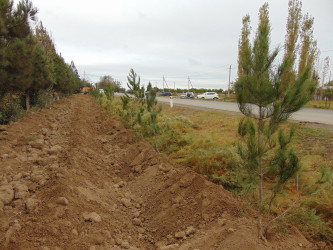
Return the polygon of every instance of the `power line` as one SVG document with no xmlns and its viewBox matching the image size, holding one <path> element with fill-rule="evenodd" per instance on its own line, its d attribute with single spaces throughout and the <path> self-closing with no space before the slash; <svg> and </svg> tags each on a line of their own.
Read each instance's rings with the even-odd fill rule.
<svg viewBox="0 0 333 250">
<path fill-rule="evenodd" d="M 169 89 L 168 85 L 165 79 L 164 74 L 163 77 L 163 90 L 164 90 L 166 85 L 167 89 Z M 165 85 L 164 86 L 164 84 L 165 84 Z"/>
</svg>

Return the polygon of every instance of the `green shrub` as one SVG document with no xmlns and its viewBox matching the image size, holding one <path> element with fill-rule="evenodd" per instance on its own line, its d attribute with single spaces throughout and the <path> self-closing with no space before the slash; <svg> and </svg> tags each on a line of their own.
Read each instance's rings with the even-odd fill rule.
<svg viewBox="0 0 333 250">
<path fill-rule="evenodd" d="M 19 98 L 17 97 L 10 98 L 9 94 L 8 94 L 1 99 L 0 107 L 0 111 L 1 115 L 0 122 L 2 124 L 6 124 L 12 121 L 16 121 L 22 116 L 24 111 L 22 107 L 20 106 L 19 102 Z"/>
<path fill-rule="evenodd" d="M 32 102 L 32 105 L 34 105 L 40 108 L 42 108 L 49 104 L 51 104 L 53 100 L 52 99 L 52 91 L 50 90 L 40 90 L 37 92 L 36 99 L 36 100 L 34 104 Z"/>
</svg>

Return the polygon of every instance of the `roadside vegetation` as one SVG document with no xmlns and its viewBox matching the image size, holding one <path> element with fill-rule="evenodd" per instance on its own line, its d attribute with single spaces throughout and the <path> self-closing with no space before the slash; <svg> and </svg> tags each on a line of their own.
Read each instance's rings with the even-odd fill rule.
<svg viewBox="0 0 333 250">
<path fill-rule="evenodd" d="M 56 51 L 55 46 L 51 37 L 42 23 L 36 23 L 37 14 L 37 10 L 29 0 L 21 0 L 15 7 L 13 1 L 9 0 L 0 0 L 0 107 L 0 124 L 5 124 L 18 119 L 32 106 L 42 107 L 48 104 L 58 97 L 66 96 L 80 91 L 81 81 L 79 77 L 78 72 L 73 61 L 69 64 L 66 63 L 60 53 Z"/>
<path fill-rule="evenodd" d="M 154 108 L 158 113 L 153 121 L 150 113 L 144 103 L 140 123 L 138 121 L 138 116 L 133 114 L 134 110 L 134 98 L 124 99 L 117 97 L 112 98 L 111 106 L 105 95 L 101 94 L 95 89 L 92 93 L 104 108 L 118 117 L 123 124 L 134 131 L 139 139 L 144 138 L 152 144 L 158 152 L 167 154 L 177 166 L 190 168 L 206 176 L 213 182 L 222 186 L 244 201 L 244 212 L 256 206 L 257 199 L 248 191 L 248 186 L 244 180 L 246 176 L 240 170 L 243 165 L 242 160 L 238 153 L 237 145 L 240 139 L 238 132 L 238 125 L 242 118 L 241 116 L 217 111 L 204 111 L 177 106 L 171 109 L 169 105 L 155 105 Z M 298 195 L 295 185 L 297 180 L 300 188 L 306 189 L 293 208 L 277 223 L 272 227 L 271 232 L 288 232 L 288 228 L 292 225 L 296 225 L 308 238 L 317 241 L 333 241 L 333 204 L 333 189 L 332 180 L 329 178 L 333 168 L 333 159 L 331 155 L 333 148 L 333 133 L 328 130 L 310 128 L 305 125 L 286 122 L 282 126 L 286 131 L 294 127 L 295 131 L 294 137 L 289 146 L 295 151 L 299 158 L 300 166 L 300 175 L 293 178 L 283 192 L 279 192 L 271 208 L 271 213 L 277 215 L 289 208 L 291 199 L 297 199 Z M 265 177 L 266 182 L 264 189 L 271 187 L 275 176 L 271 174 Z M 265 207 L 264 213 L 266 217 L 268 212 Z M 127 111 L 124 112 L 124 104 Z"/>
<path fill-rule="evenodd" d="M 178 165 L 188 167 L 208 177 L 214 182 L 222 185 L 258 209 L 258 236 L 268 238 L 270 233 L 287 229 L 289 225 L 297 225 L 307 237 L 316 241 L 324 241 L 333 242 L 332 211 L 333 211 L 332 160 L 330 154 L 333 148 L 333 133 L 323 130 L 317 130 L 286 122 L 292 113 L 303 107 L 315 92 L 317 81 L 317 73 L 312 66 L 317 53 L 316 44 L 313 38 L 313 19 L 307 15 L 301 16 L 301 3 L 295 0 L 289 2 L 289 15 L 283 60 L 280 65 L 272 64 L 280 49 L 269 51 L 270 29 L 267 4 L 263 5 L 259 13 L 259 25 L 253 45 L 249 42 L 250 28 L 250 16 L 244 17 L 242 33 L 239 43 L 239 73 L 235 91 L 240 108 L 246 118 L 212 111 L 206 112 L 183 109 L 167 109 L 162 112 L 155 99 L 156 93 L 149 82 L 147 90 L 140 83 L 140 79 L 132 69 L 128 77 L 128 87 L 133 96 L 126 95 L 112 100 L 110 105 L 108 95 L 100 95 L 96 89 L 92 94 L 99 99 L 100 103 L 120 118 L 125 126 L 136 132 L 139 138 L 144 138 L 152 143 L 157 151 L 165 153 Z M 300 54 L 297 60 L 297 38 L 300 37 Z M 254 105 L 259 110 L 253 109 Z"/>
</svg>

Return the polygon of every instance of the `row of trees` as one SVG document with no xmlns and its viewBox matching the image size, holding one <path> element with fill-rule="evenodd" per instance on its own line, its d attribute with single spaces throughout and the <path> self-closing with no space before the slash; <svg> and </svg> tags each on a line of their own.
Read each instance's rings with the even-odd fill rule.
<svg viewBox="0 0 333 250">
<path fill-rule="evenodd" d="M 164 88 L 164 89 L 156 87 L 152 87 L 151 83 L 149 83 L 150 87 L 149 88 L 153 89 L 156 93 L 162 91 L 176 93 L 180 94 L 181 93 L 188 92 L 192 92 L 196 93 L 201 94 L 205 92 L 216 92 L 222 94 L 227 94 L 228 90 L 218 89 L 195 88 L 187 89 L 183 89 L 179 88 L 175 89 L 169 88 Z M 115 92 L 125 92 L 125 89 L 121 87 L 121 85 L 120 81 L 115 80 L 112 76 L 108 75 L 107 75 L 100 77 L 100 81 L 96 83 L 96 87 L 100 89 L 105 89 L 108 84 L 109 84 L 113 87 Z M 131 91 L 130 87 L 127 91 Z"/>
<path fill-rule="evenodd" d="M 67 64 L 61 54 L 58 54 L 52 39 L 43 25 L 40 22 L 34 29 L 31 25 L 36 23 L 37 10 L 29 0 L 21 0 L 14 8 L 14 2 L 11 0 L 0 0 L 0 98 L 8 95 L 8 102 L 13 102 L 13 96 L 24 96 L 25 100 L 24 107 L 29 110 L 31 97 L 35 100 L 39 92 L 43 90 L 51 92 L 54 91 L 67 95 L 79 90 L 81 84 L 77 70 L 73 62 Z"/>
</svg>

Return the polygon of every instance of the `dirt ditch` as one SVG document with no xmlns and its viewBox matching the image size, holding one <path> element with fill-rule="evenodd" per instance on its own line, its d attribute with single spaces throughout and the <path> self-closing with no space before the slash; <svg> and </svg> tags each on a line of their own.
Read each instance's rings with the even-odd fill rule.
<svg viewBox="0 0 333 250">
<path fill-rule="evenodd" d="M 0 128 L 0 243 L 1 249 L 182 249 L 286 249 L 317 248 L 295 230 L 288 234 L 277 234 L 267 242 L 257 240 L 256 220 L 243 212 L 241 206 L 231 193 L 212 183 L 189 169 L 175 168 L 166 156 L 158 153 L 145 141 L 139 140 L 113 117 L 100 108 L 90 96 L 74 95 L 42 110 L 30 113 L 20 121 Z"/>
</svg>

